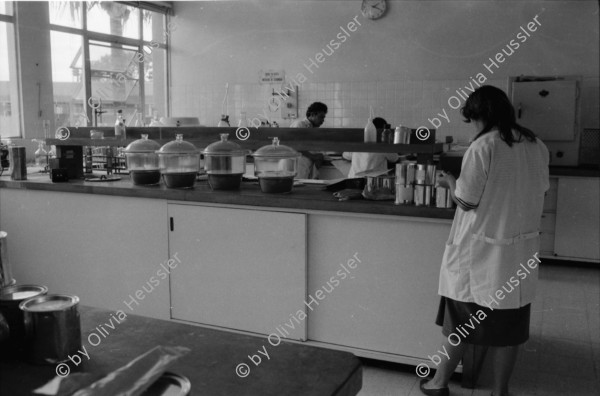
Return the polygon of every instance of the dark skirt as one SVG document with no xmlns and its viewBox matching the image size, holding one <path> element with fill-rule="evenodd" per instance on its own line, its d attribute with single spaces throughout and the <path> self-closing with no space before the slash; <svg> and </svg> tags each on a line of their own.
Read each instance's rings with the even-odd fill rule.
<svg viewBox="0 0 600 396">
<path fill-rule="evenodd" d="M 463 342 L 476 345 L 493 346 L 512 346 L 519 345 L 527 341 L 529 337 L 530 311 L 530 304 L 517 309 L 492 309 L 472 303 L 458 301 L 442 296 L 435 324 L 442 326 L 442 332 L 453 346 Z"/>
</svg>

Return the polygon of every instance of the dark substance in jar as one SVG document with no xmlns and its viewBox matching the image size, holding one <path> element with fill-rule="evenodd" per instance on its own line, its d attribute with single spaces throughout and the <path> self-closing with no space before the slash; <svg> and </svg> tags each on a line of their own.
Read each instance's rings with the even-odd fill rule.
<svg viewBox="0 0 600 396">
<path fill-rule="evenodd" d="M 291 192 L 294 178 L 293 177 L 259 177 L 259 183 L 262 193 L 284 193 Z"/>
<path fill-rule="evenodd" d="M 208 173 L 208 182 L 212 190 L 236 190 L 240 189 L 242 177 L 242 174 L 212 174 Z"/>
<path fill-rule="evenodd" d="M 131 171 L 130 174 L 131 179 L 134 185 L 154 185 L 160 183 L 160 170 L 137 170 L 135 171 Z"/>
<path fill-rule="evenodd" d="M 168 188 L 193 188 L 195 183 L 197 172 L 184 172 L 182 173 L 164 173 L 162 174 L 164 182 Z"/>
</svg>

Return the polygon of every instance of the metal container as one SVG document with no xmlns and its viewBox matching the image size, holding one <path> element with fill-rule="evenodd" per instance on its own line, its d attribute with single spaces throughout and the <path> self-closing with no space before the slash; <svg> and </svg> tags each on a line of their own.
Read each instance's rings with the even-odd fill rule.
<svg viewBox="0 0 600 396">
<path fill-rule="evenodd" d="M 435 185 L 436 181 L 436 165 L 430 164 L 428 164 L 426 169 L 426 173 L 425 184 L 431 185 Z"/>
<path fill-rule="evenodd" d="M 408 164 L 404 163 L 399 163 L 401 164 L 396 164 L 395 172 L 396 176 L 396 184 L 402 185 L 402 186 L 406 185 L 406 176 L 407 172 Z"/>
<path fill-rule="evenodd" d="M 22 312 L 19 308 L 19 304 L 24 301 L 31 298 L 45 295 L 48 291 L 47 287 L 35 285 L 12 285 L 0 289 L 0 311 L 4 316 L 8 324 L 10 331 L 10 339 L 13 346 L 18 347 L 23 341 L 25 337 L 24 317 Z"/>
<path fill-rule="evenodd" d="M 436 187 L 436 207 L 441 208 L 447 208 L 446 203 L 447 205 L 447 199 L 449 194 L 449 190 L 447 188 L 443 187 Z"/>
<path fill-rule="evenodd" d="M 11 180 L 27 180 L 26 155 L 26 151 L 25 147 L 11 147 L 10 150 L 11 155 L 10 159 L 11 173 Z"/>
<path fill-rule="evenodd" d="M 14 284 L 16 282 L 12 276 L 12 272 L 11 267 L 8 260 L 7 243 L 7 233 L 3 231 L 0 231 L 0 288 Z"/>
<path fill-rule="evenodd" d="M 31 298 L 19 304 L 19 308 L 23 311 L 29 360 L 35 364 L 54 364 L 67 361 L 69 355 L 77 354 L 81 346 L 81 333 L 80 316 L 78 310 L 79 298 L 75 296 L 55 294 Z"/>
<path fill-rule="evenodd" d="M 414 196 L 414 187 L 411 185 L 406 185 L 396 184 L 396 188 L 395 203 L 396 205 L 407 204 L 412 204 Z"/>
<path fill-rule="evenodd" d="M 427 176 L 427 165 L 423 164 L 417 164 L 416 166 L 415 181 L 416 184 L 426 184 Z"/>
<path fill-rule="evenodd" d="M 407 165 L 406 176 L 406 185 L 413 184 L 415 180 L 416 167 L 416 163 L 410 163 Z"/>
<path fill-rule="evenodd" d="M 430 185 L 419 184 L 415 184 L 414 189 L 414 200 L 415 206 L 430 206 L 431 204 L 432 186 Z"/>
</svg>

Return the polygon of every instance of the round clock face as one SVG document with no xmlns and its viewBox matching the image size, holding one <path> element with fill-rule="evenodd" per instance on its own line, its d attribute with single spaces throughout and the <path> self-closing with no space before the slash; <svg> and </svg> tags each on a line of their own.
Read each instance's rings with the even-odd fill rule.
<svg viewBox="0 0 600 396">
<path fill-rule="evenodd" d="M 386 10 L 386 0 L 362 0 L 361 12 L 364 17 L 374 20 L 381 18 L 384 14 Z"/>
</svg>

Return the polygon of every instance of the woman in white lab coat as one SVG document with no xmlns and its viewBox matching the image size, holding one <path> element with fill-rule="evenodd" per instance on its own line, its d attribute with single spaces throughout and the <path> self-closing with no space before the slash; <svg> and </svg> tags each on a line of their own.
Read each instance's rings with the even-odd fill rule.
<svg viewBox="0 0 600 396">
<path fill-rule="evenodd" d="M 545 190 L 549 188 L 548 151 L 545 145 L 529 130 L 516 123 L 514 109 L 504 91 L 491 86 L 482 86 L 470 95 L 461 111 L 466 121 L 474 123 L 476 135 L 463 158 L 460 176 L 456 181 L 452 175 L 444 174 L 439 181 L 441 185 L 450 189 L 453 198 L 458 206 L 442 261 L 439 283 L 440 305 L 436 323 L 442 327 L 442 332 L 447 338 L 435 363 L 437 370 L 432 380 L 421 380 L 421 391 L 427 395 L 449 395 L 448 382 L 464 352 L 466 344 L 489 346 L 494 358 L 494 396 L 508 396 L 508 384 L 516 359 L 518 346 L 526 341 L 529 335 L 530 304 L 534 300 L 538 266 L 539 232 Z"/>
</svg>

